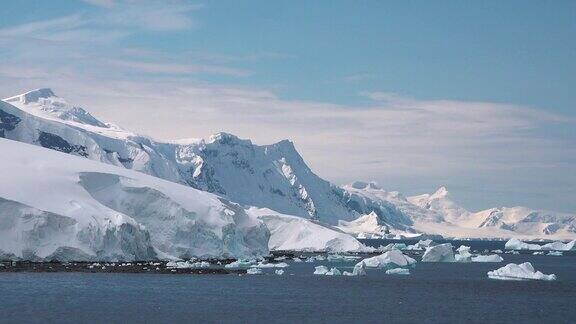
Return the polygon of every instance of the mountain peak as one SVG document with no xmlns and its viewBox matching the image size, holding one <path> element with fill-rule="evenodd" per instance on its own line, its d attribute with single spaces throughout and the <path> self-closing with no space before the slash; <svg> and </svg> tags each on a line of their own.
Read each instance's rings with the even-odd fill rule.
<svg viewBox="0 0 576 324">
<path fill-rule="evenodd" d="M 445 186 L 441 186 L 434 194 L 432 194 L 431 198 L 444 198 L 448 196 L 449 194 L 448 190 Z"/>
<path fill-rule="evenodd" d="M 40 88 L 38 89 L 32 90 L 19 95 L 15 96 L 5 99 L 5 101 L 10 102 L 19 102 L 23 104 L 29 104 L 27 103 L 38 102 L 41 98 L 45 98 L 58 97 L 54 93 L 51 88 Z"/>
<path fill-rule="evenodd" d="M 209 137 L 208 143 L 216 143 L 224 145 L 230 145 L 232 146 L 240 144 L 246 144 L 250 145 L 253 143 L 249 140 L 247 140 L 241 139 L 235 135 L 229 133 L 223 132 L 219 132 L 215 134 L 214 134 Z"/>
</svg>

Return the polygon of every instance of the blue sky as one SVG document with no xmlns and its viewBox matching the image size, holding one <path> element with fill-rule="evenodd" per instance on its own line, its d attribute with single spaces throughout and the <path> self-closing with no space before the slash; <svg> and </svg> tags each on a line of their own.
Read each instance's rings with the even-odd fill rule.
<svg viewBox="0 0 576 324">
<path fill-rule="evenodd" d="M 20 1 L 3 2 L 0 12 L 0 95 L 5 97 L 37 87 L 51 87 L 62 96 L 105 119 L 159 138 L 202 137 L 222 129 L 263 144 L 290 137 L 316 172 L 338 184 L 358 179 L 379 181 L 385 188 L 415 194 L 446 184 L 455 197 L 474 209 L 498 205 L 527 205 L 533 207 L 569 211 L 576 211 L 576 108 L 576 1 L 147 1 L 109 0 L 71 1 Z"/>
</svg>

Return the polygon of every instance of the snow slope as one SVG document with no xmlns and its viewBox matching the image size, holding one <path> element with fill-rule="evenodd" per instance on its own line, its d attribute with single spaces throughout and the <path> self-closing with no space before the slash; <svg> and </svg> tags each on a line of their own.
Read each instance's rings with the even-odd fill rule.
<svg viewBox="0 0 576 324">
<path fill-rule="evenodd" d="M 268 254 L 269 232 L 265 225 L 255 217 L 248 214 L 238 205 L 214 195 L 140 173 L 0 138 L 0 149 L 3 153 L 0 176 L 0 254 L 27 259 L 50 258 L 57 256 L 74 259 L 115 259 L 132 260 L 183 257 L 249 257 Z"/>
<path fill-rule="evenodd" d="M 331 226 L 298 217 L 288 215 L 284 215 L 269 209 L 252 207 L 248 209 L 248 213 L 256 216 L 265 223 L 271 233 L 271 237 L 269 243 L 270 250 L 289 251 L 326 252 L 338 253 L 339 252 L 370 252 L 372 249 L 365 246 L 353 237 Z"/>
<path fill-rule="evenodd" d="M 351 220 L 374 211 L 385 221 L 392 224 L 409 225 L 410 221 L 392 205 L 385 202 L 373 202 L 354 195 L 316 176 L 308 167 L 291 142 L 286 140 L 270 145 L 259 146 L 230 134 L 218 133 L 207 139 L 160 142 L 122 129 L 117 126 L 100 121 L 81 108 L 73 106 L 57 96 L 49 89 L 39 89 L 0 101 L 0 137 L 11 139 L 36 145 L 137 171 L 220 195 L 241 204 L 269 208 L 287 214 L 311 218 L 335 225 L 338 220 Z"/>
</svg>

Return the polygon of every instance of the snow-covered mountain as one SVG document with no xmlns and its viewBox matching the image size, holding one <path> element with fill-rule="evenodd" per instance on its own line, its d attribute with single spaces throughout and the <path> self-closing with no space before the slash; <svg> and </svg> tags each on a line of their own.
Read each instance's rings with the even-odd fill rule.
<svg viewBox="0 0 576 324">
<path fill-rule="evenodd" d="M 317 224 L 310 220 L 255 207 L 244 207 L 213 194 L 130 170 L 14 141 L 0 139 L 0 151 L 4 153 L 0 163 L 0 234 L 0 259 L 20 258 L 30 260 L 52 259 L 65 260 L 134 260 L 203 257 L 228 257 L 243 258 L 267 255 L 269 249 L 285 249 L 340 252 L 366 250 L 364 246 L 351 236 L 329 226 Z"/>
<path fill-rule="evenodd" d="M 471 212 L 462 207 L 455 202 L 446 188 L 442 187 L 432 194 L 426 194 L 410 197 L 405 197 L 397 192 L 388 192 L 374 183 L 367 183 L 357 182 L 350 185 L 342 186 L 345 190 L 373 201 L 385 201 L 394 205 L 404 214 L 412 220 L 412 229 L 421 233 L 442 235 L 448 237 L 471 238 L 503 238 L 518 237 L 528 239 L 546 238 L 553 239 L 574 239 L 576 235 L 576 215 L 545 211 L 534 210 L 526 207 L 500 208 L 494 208 L 477 212 Z"/>
<path fill-rule="evenodd" d="M 257 145 L 227 133 L 218 133 L 206 139 L 193 139 L 163 142 L 130 132 L 119 127 L 99 120 L 83 109 L 69 104 L 48 89 L 39 89 L 0 101 L 0 137 L 36 145 L 88 159 L 136 171 L 212 193 L 243 205 L 272 209 L 280 215 L 293 215 L 311 219 L 330 225 L 339 225 L 348 232 L 370 225 L 377 231 L 384 229 L 392 233 L 423 233 L 457 237 L 502 237 L 572 239 L 576 237 L 576 224 L 574 215 L 532 210 L 524 207 L 496 208 L 478 212 L 467 211 L 452 200 L 446 188 L 440 188 L 437 192 L 413 197 L 406 197 L 399 193 L 382 189 L 374 183 L 357 182 L 340 187 L 322 179 L 311 171 L 290 141 L 285 140 L 271 145 Z"/>
<path fill-rule="evenodd" d="M 195 188 L 214 193 L 241 204 L 269 208 L 282 213 L 316 219 L 334 225 L 340 220 L 351 220 L 374 211 L 384 221 L 394 226 L 405 227 L 410 225 L 411 221 L 391 204 L 384 201 L 371 201 L 342 189 L 320 178 L 311 171 L 290 141 L 285 140 L 275 144 L 259 146 L 230 134 L 222 133 L 216 134 L 207 139 L 161 142 L 124 130 L 117 126 L 100 121 L 81 108 L 71 105 L 57 96 L 49 89 L 40 89 L 5 99 L 0 105 L 0 137 L 11 139 L 146 173 L 163 179 L 188 185 Z"/>
</svg>

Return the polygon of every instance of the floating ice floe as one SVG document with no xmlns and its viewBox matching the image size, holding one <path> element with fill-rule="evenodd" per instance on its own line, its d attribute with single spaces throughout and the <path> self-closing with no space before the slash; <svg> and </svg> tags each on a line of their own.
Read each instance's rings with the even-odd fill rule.
<svg viewBox="0 0 576 324">
<path fill-rule="evenodd" d="M 473 256 L 471 259 L 472 262 L 502 262 L 504 259 L 500 256 L 496 254 L 491 254 L 493 255 L 481 255 Z"/>
<path fill-rule="evenodd" d="M 390 269 L 386 271 L 386 274 L 393 275 L 409 275 L 410 273 L 409 269 L 403 268 L 396 268 L 394 269 Z"/>
<path fill-rule="evenodd" d="M 545 253 L 541 251 L 536 251 L 531 254 L 536 255 L 542 255 Z"/>
<path fill-rule="evenodd" d="M 504 253 L 501 249 L 497 249 L 490 252 L 497 254 L 501 254 Z"/>
<path fill-rule="evenodd" d="M 574 240 L 568 243 L 565 243 L 558 241 L 546 244 L 542 246 L 542 250 L 566 251 L 576 250 L 576 240 Z"/>
<path fill-rule="evenodd" d="M 391 243 L 383 247 L 382 245 L 376 249 L 376 251 L 384 253 L 392 250 L 406 250 L 407 248 L 406 244 L 402 243 Z"/>
<path fill-rule="evenodd" d="M 458 253 L 454 256 L 456 262 L 461 262 L 465 263 L 472 262 L 472 255 L 470 252 L 470 247 L 468 246 L 461 245 L 457 250 Z"/>
<path fill-rule="evenodd" d="M 451 243 L 445 243 L 443 244 L 436 245 L 427 248 L 422 258 L 422 262 L 456 262 L 453 252 Z"/>
<path fill-rule="evenodd" d="M 257 263 L 257 261 L 255 260 L 238 260 L 223 266 L 226 268 L 247 268 Z"/>
<path fill-rule="evenodd" d="M 549 281 L 556 280 L 556 274 L 551 274 L 547 275 L 535 270 L 529 261 L 524 263 L 518 264 L 510 263 L 503 267 L 487 273 L 489 278 L 493 279 L 504 280 L 542 280 Z"/>
<path fill-rule="evenodd" d="M 415 244 L 406 246 L 406 250 L 423 250 L 430 246 L 434 243 L 432 240 L 428 239 L 424 240 L 420 240 Z"/>
<path fill-rule="evenodd" d="M 250 268 L 248 269 L 247 269 L 246 273 L 250 275 L 256 275 L 261 274 L 263 273 L 262 269 L 258 268 Z"/>
<path fill-rule="evenodd" d="M 289 266 L 287 263 L 283 262 L 277 263 L 273 263 L 259 262 L 258 264 L 252 265 L 250 266 L 253 268 L 284 268 Z"/>
<path fill-rule="evenodd" d="M 549 256 L 562 256 L 563 254 L 563 252 L 559 251 L 551 251 L 546 254 Z"/>
<path fill-rule="evenodd" d="M 519 240 L 515 238 L 513 238 L 508 241 L 507 241 L 505 245 L 505 249 L 512 250 L 541 250 L 543 246 L 536 244 L 530 244 Z"/>
<path fill-rule="evenodd" d="M 364 262 L 359 262 L 359 263 L 355 265 L 352 272 L 350 272 L 344 271 L 343 275 L 348 276 L 365 276 L 366 274 L 366 266 Z"/>
<path fill-rule="evenodd" d="M 340 261 L 345 262 L 351 262 L 359 259 L 362 257 L 348 255 L 336 254 L 330 254 L 329 256 L 328 254 L 327 260 L 332 262 L 336 262 Z"/>
<path fill-rule="evenodd" d="M 336 268 L 331 268 L 327 273 L 326 271 L 325 275 L 330 276 L 332 276 L 341 275 L 341 271 Z"/>
<path fill-rule="evenodd" d="M 315 270 L 313 274 L 318 275 L 324 275 L 330 270 L 325 266 L 321 266 L 323 265 L 315 267 Z"/>
<path fill-rule="evenodd" d="M 206 268 L 210 267 L 210 263 L 209 263 L 205 261 L 198 262 L 190 261 L 169 261 L 166 265 L 167 268 L 176 269 L 189 269 L 202 268 Z"/>
<path fill-rule="evenodd" d="M 416 262 L 416 260 L 408 256 L 404 255 L 401 251 L 397 250 L 392 250 L 383 254 L 362 260 L 360 263 L 364 263 L 366 267 L 373 268 L 389 268 L 406 267 L 414 265 Z"/>
<path fill-rule="evenodd" d="M 284 270 L 280 269 L 276 269 L 278 270 L 275 270 L 275 274 L 278 275 L 282 275 L 284 274 Z"/>
</svg>

